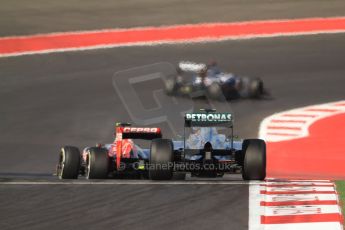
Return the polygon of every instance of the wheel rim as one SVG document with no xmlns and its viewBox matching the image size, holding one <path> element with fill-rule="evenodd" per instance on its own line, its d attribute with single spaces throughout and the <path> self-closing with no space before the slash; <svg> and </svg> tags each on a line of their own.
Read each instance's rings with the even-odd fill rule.
<svg viewBox="0 0 345 230">
<path fill-rule="evenodd" d="M 86 163 L 86 178 L 89 179 L 90 175 L 91 164 L 90 163 L 90 156 L 91 158 L 90 153 L 87 154 Z"/>
<path fill-rule="evenodd" d="M 210 85 L 209 89 L 210 97 L 213 99 L 221 99 L 222 93 L 221 89 L 219 85 L 215 83 L 214 83 Z"/>
<path fill-rule="evenodd" d="M 175 83 L 173 80 L 169 79 L 165 81 L 167 82 L 165 84 L 166 88 L 166 92 L 168 93 L 172 93 L 174 91 Z"/>
<path fill-rule="evenodd" d="M 57 172 L 58 170 L 58 175 L 59 179 L 63 179 L 63 172 L 65 164 L 65 158 L 66 160 L 64 148 L 62 148 L 60 153 L 59 160 L 58 168 Z"/>
</svg>

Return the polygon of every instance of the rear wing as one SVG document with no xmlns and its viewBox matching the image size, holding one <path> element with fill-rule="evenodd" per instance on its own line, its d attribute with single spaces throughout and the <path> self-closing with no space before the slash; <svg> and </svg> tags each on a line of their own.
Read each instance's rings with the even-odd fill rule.
<svg viewBox="0 0 345 230">
<path fill-rule="evenodd" d="M 207 69 L 207 65 L 202 63 L 197 63 L 186 61 L 181 61 L 183 62 L 179 62 L 178 65 L 179 70 L 183 71 L 184 72 L 189 72 L 198 73 L 202 71 L 203 70 Z"/>
<path fill-rule="evenodd" d="M 121 158 L 124 157 L 122 150 L 123 139 L 138 139 L 151 140 L 157 138 L 161 138 L 162 134 L 160 128 L 152 127 L 131 127 L 129 123 L 118 123 L 116 126 L 116 139 L 115 137 L 116 143 L 116 167 L 119 171 L 121 164 Z M 126 157 L 130 157 L 130 155 L 126 155 Z"/>
<path fill-rule="evenodd" d="M 161 129 L 156 127 L 117 127 L 116 134 L 116 139 L 139 139 L 150 140 L 158 138 L 162 138 L 162 136 Z"/>
<path fill-rule="evenodd" d="M 185 127 L 194 127 L 192 126 L 199 127 L 212 127 L 216 126 L 225 127 L 232 127 L 233 123 L 232 114 L 230 113 L 218 113 L 211 111 L 207 111 L 203 113 L 186 113 L 185 116 Z"/>
</svg>

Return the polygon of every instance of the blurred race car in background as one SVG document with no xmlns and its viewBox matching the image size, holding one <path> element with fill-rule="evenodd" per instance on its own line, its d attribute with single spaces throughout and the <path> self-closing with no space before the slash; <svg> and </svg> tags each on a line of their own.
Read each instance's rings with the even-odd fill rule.
<svg viewBox="0 0 345 230">
<path fill-rule="evenodd" d="M 208 64 L 189 62 L 185 61 L 183 62 L 179 62 L 177 69 L 177 76 L 170 76 L 165 79 L 165 91 L 167 95 L 182 96 L 188 96 L 192 98 L 205 96 L 214 100 L 227 100 L 241 98 L 259 98 L 266 93 L 262 79 L 257 78 L 241 77 L 231 73 L 222 72 L 218 67 L 216 62 L 212 62 Z"/>
<path fill-rule="evenodd" d="M 135 143 L 138 140 L 146 140 L 151 141 L 152 139 L 161 138 L 162 134 L 160 128 L 152 127 L 133 127 L 128 123 L 117 123 L 115 129 L 115 138 L 112 144 L 98 144 L 93 147 L 85 147 L 81 154 L 77 147 L 71 146 L 66 146 L 60 149 L 59 160 L 57 167 L 57 176 L 61 179 L 77 179 L 79 175 L 85 176 L 88 179 L 105 179 L 111 177 L 120 178 L 133 177 L 138 179 L 143 177 L 146 178 L 148 177 L 147 171 L 144 166 L 149 160 L 149 155 L 150 149 L 141 147 Z"/>
</svg>

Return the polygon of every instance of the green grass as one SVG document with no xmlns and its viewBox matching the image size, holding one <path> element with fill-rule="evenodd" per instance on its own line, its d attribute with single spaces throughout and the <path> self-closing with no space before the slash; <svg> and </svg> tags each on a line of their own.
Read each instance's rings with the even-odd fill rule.
<svg viewBox="0 0 345 230">
<path fill-rule="evenodd" d="M 341 203 L 343 216 L 345 213 L 345 181 L 336 181 L 336 185 L 337 191 L 339 194 L 339 199 Z"/>
</svg>

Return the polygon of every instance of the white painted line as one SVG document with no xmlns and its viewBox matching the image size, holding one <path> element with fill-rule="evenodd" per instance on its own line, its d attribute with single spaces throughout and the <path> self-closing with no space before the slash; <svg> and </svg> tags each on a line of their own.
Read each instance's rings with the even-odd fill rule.
<svg viewBox="0 0 345 230">
<path fill-rule="evenodd" d="M 268 179 L 267 181 L 259 185 L 249 185 L 249 230 L 264 229 L 264 230 L 301 229 L 342 229 L 342 225 L 340 222 L 341 211 L 338 202 L 337 194 L 304 194 L 303 192 L 318 191 L 323 192 L 335 192 L 334 184 L 327 180 L 292 180 L 294 181 Z M 285 192 L 297 191 L 303 193 L 299 194 L 260 194 L 261 191 L 270 192 Z M 271 187 L 268 185 L 278 185 L 278 187 Z M 321 217 L 323 222 L 319 222 Z M 306 200 L 306 204 L 302 203 Z"/>
<path fill-rule="evenodd" d="M 271 129 L 267 127 L 267 133 L 276 133 L 285 134 L 289 134 L 300 135 L 300 134 L 302 130 L 297 130 L 281 129 Z"/>
<path fill-rule="evenodd" d="M 284 194 L 282 195 L 265 195 L 265 200 L 263 201 L 270 202 L 283 202 L 292 201 L 290 202 L 297 201 L 312 201 L 316 200 L 320 201 L 329 200 L 337 200 L 337 195 L 335 194 L 289 194 Z"/>
<path fill-rule="evenodd" d="M 249 186 L 249 209 L 248 226 L 249 230 L 264 230 L 264 225 L 261 224 L 261 217 L 264 213 L 264 207 L 260 206 L 260 203 L 263 199 L 263 195 L 260 194 L 260 187 L 262 187 L 258 184 L 252 184 L 250 185 Z"/>
<path fill-rule="evenodd" d="M 318 223 L 299 223 L 285 224 L 281 224 L 265 225 L 264 229 L 267 230 L 305 230 L 309 229 L 314 230 L 343 230 L 342 226 L 338 223 L 340 222 L 329 222 L 325 223 L 322 222 Z"/>
<path fill-rule="evenodd" d="M 88 181 L 83 181 L 29 181 L 14 181 L 0 182 L 0 185 L 244 185 L 255 184 L 259 185 L 260 182 L 256 182 L 254 181 L 250 182 L 242 181 L 120 181 L 116 180 L 102 181 Z"/>
<path fill-rule="evenodd" d="M 304 192 L 313 191 L 334 191 L 334 187 L 329 187 L 311 186 L 290 186 L 286 187 L 265 187 L 261 189 L 264 190 L 271 192 L 282 192 L 287 191 L 285 192 L 294 191 L 306 191 Z"/>
<path fill-rule="evenodd" d="M 320 214 L 333 213 L 339 213 L 339 209 L 338 205 L 296 205 L 292 206 L 265 206 L 265 216 L 273 216 L 292 215 Z"/>
<path fill-rule="evenodd" d="M 270 127 L 274 127 L 275 128 L 280 127 L 284 127 L 296 129 L 300 129 L 300 123 L 284 122 L 271 122 Z"/>
<path fill-rule="evenodd" d="M 288 185 L 306 186 L 312 186 L 310 185 L 316 186 L 321 185 L 319 186 L 324 186 L 328 185 L 330 186 L 334 186 L 334 184 L 330 182 L 299 182 L 295 181 L 297 182 L 267 182 L 264 184 L 261 185 L 271 186 Z"/>
<path fill-rule="evenodd" d="M 288 180 L 272 179 L 269 179 L 271 178 L 265 180 L 275 182 L 280 182 L 285 181 L 290 183 L 291 182 L 332 182 L 329 180 L 323 180 L 319 179 L 321 180 L 307 179 L 298 179 Z"/>
</svg>

